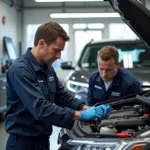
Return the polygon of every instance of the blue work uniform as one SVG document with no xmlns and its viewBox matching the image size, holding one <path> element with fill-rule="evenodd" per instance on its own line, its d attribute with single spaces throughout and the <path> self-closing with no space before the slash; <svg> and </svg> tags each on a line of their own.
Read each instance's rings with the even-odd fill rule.
<svg viewBox="0 0 150 150">
<path fill-rule="evenodd" d="M 99 102 L 104 102 L 108 100 L 116 100 L 124 97 L 125 96 L 135 93 L 141 92 L 142 90 L 141 86 L 137 79 L 129 72 L 123 68 L 120 67 L 117 72 L 116 76 L 114 77 L 112 82 L 109 87 L 107 91 L 106 91 L 103 79 L 101 77 L 98 71 L 94 72 L 91 76 L 89 81 L 88 98 L 88 105 L 92 106 Z"/>
<path fill-rule="evenodd" d="M 6 132 L 12 136 L 15 136 L 14 140 L 16 141 L 16 136 L 20 136 L 22 138 L 29 137 L 33 137 L 30 139 L 38 139 L 35 137 L 42 137 L 41 140 L 44 139 L 43 137 L 48 137 L 52 132 L 52 125 L 65 128 L 71 129 L 73 125 L 73 117 L 75 113 L 75 110 L 79 110 L 85 103 L 81 100 L 74 99 L 74 97 L 68 93 L 66 91 L 63 86 L 59 81 L 57 76 L 52 66 L 49 67 L 45 65 L 41 66 L 39 65 L 34 57 L 31 52 L 31 48 L 29 48 L 26 53 L 16 60 L 10 67 L 7 73 L 6 94 L 7 92 L 7 106 L 8 110 L 6 114 L 6 121 L 5 128 Z"/>
</svg>

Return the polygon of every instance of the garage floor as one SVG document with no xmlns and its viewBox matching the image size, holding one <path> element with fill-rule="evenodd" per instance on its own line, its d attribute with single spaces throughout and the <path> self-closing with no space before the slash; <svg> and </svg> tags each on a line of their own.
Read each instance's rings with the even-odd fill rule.
<svg viewBox="0 0 150 150">
<path fill-rule="evenodd" d="M 5 146 L 6 142 L 8 136 L 4 129 L 5 122 L 4 124 L 4 122 L 0 122 L 0 150 L 5 150 Z"/>
<path fill-rule="evenodd" d="M 5 127 L 5 122 L 0 122 L 0 150 L 5 150 L 6 141 L 8 137 L 8 135 L 5 131 L 4 125 Z M 50 149 L 53 150 L 58 150 L 56 149 L 60 146 L 57 144 L 57 140 L 58 134 L 60 130 L 61 129 L 57 127 L 53 127 L 53 134 L 51 135 L 50 142 Z"/>
</svg>

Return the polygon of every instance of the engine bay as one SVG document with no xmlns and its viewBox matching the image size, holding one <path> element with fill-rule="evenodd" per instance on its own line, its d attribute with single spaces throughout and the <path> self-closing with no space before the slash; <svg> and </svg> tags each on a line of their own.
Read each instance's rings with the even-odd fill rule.
<svg viewBox="0 0 150 150">
<path fill-rule="evenodd" d="M 73 128 L 72 128 L 70 136 L 77 137 L 82 138 L 80 137 L 89 138 L 125 138 L 136 137 L 140 137 L 142 133 L 146 133 L 150 128 L 150 96 L 149 98 L 150 93 L 149 92 L 144 95 L 140 96 L 141 95 L 136 95 L 135 97 L 126 99 L 121 101 L 109 103 L 109 104 L 112 108 L 112 112 L 107 115 L 103 120 L 95 119 L 91 121 L 87 122 L 81 121 L 76 121 Z M 150 136 L 150 132 L 144 135 Z"/>
</svg>

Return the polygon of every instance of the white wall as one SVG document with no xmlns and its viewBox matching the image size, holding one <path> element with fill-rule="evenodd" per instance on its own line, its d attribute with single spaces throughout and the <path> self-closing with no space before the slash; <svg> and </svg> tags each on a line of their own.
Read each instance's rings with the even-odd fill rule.
<svg viewBox="0 0 150 150">
<path fill-rule="evenodd" d="M 123 21 L 119 18 L 109 18 L 89 19 L 91 18 L 85 19 L 52 19 L 49 17 L 50 13 L 55 12 L 62 12 L 63 10 L 63 6 L 61 9 L 61 5 L 57 3 L 47 3 L 41 4 L 43 3 L 37 3 L 33 0 L 25 0 L 24 3 L 25 9 L 24 7 L 24 11 L 23 20 L 24 18 L 23 25 L 23 35 L 24 47 L 23 51 L 25 51 L 27 47 L 26 38 L 28 38 L 26 34 L 26 28 L 28 24 L 41 24 L 45 22 L 51 21 L 55 21 L 58 23 L 65 23 L 69 24 L 70 42 L 69 43 L 70 48 L 68 49 L 71 49 L 70 52 L 69 56 L 72 56 L 70 57 L 73 61 L 74 43 L 74 36 L 72 26 L 72 24 L 77 23 L 105 23 L 106 27 L 105 25 L 104 33 L 103 37 L 106 38 L 108 37 L 108 25 L 110 22 L 113 23 L 122 23 Z M 80 11 L 81 13 L 81 9 L 79 10 L 75 9 L 71 9 L 67 8 L 66 10 L 65 8 L 65 12 L 76 11 L 76 12 Z M 107 4 L 107 9 L 104 7 L 99 8 L 98 10 L 101 11 L 108 11 L 109 9 L 108 5 Z M 150 0 L 146 0 L 146 6 L 150 8 L 148 3 Z M 104 5 L 108 3 L 104 2 L 102 4 Z M 83 8 L 82 11 L 88 11 Z M 66 3 L 64 7 L 68 6 L 67 5 Z M 90 11 L 92 11 L 92 10 L 91 8 Z M 54 8 L 51 7 L 54 6 Z M 95 10 L 93 10 L 93 11 L 97 11 Z M 41 9 L 40 7 L 41 5 Z M 43 9 L 42 7 L 43 5 Z M 60 10 L 59 8 L 60 6 Z"/>
<path fill-rule="evenodd" d="M 17 55 L 18 53 L 18 37 L 20 30 L 18 29 L 20 29 L 19 25 L 20 19 L 19 20 L 20 16 L 20 13 L 13 7 L 8 6 L 6 3 L 0 1 L 0 57 L 2 57 L 3 51 L 3 37 L 6 36 L 11 37 L 13 41 L 14 46 L 16 50 Z M 2 21 L 2 16 L 5 16 L 6 18 L 6 24 L 3 25 L 1 19 Z"/>
<path fill-rule="evenodd" d="M 25 9 L 24 12 L 24 36 L 23 40 L 25 44 L 24 45 L 24 51 L 26 50 L 27 46 L 26 39 L 27 37 L 26 32 L 26 28 L 28 24 L 41 24 L 45 22 L 51 21 L 55 21 L 55 22 L 63 24 L 63 23 L 68 24 L 69 24 L 69 28 L 70 38 L 69 44 L 70 54 L 68 54 L 72 61 L 73 59 L 74 61 L 74 53 L 73 55 L 74 49 L 74 36 L 72 26 L 72 24 L 77 23 L 104 23 L 108 24 L 110 22 L 114 23 L 117 22 L 121 22 L 122 24 L 122 20 L 119 18 L 107 18 L 91 19 L 90 18 L 86 19 L 51 19 L 49 16 L 50 13 L 53 12 L 58 12 L 58 10 L 57 9 L 53 10 L 45 9 Z M 105 38 L 107 38 L 107 35 L 104 35 Z"/>
</svg>

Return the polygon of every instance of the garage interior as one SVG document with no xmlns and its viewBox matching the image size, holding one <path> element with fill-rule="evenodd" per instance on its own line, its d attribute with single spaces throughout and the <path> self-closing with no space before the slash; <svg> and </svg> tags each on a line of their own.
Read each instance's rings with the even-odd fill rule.
<svg viewBox="0 0 150 150">
<path fill-rule="evenodd" d="M 71 61 L 74 66 L 77 62 L 85 45 L 90 41 L 117 40 L 122 39 L 137 40 L 139 39 L 135 33 L 125 24 L 117 13 L 113 9 L 107 1 L 100 0 L 78 1 L 69 2 L 69 0 L 64 2 L 54 0 L 54 2 L 36 2 L 36 0 L 0 0 L 0 16 L 1 20 L 0 25 L 0 74 L 1 72 L 0 81 L 0 111 L 1 115 L 0 128 L 0 150 L 5 150 L 5 146 L 8 135 L 5 131 L 5 120 L 4 116 L 6 108 L 6 97 L 5 93 L 6 89 L 5 85 L 6 81 L 6 73 L 10 63 L 15 59 L 24 54 L 27 48 L 33 46 L 33 39 L 35 32 L 39 25 L 45 22 L 54 21 L 58 23 L 63 27 L 70 37 L 70 41 L 66 45 L 61 57 L 61 59 L 56 61 L 53 66 L 61 82 L 64 83 L 65 77 L 72 71 L 68 70 L 62 70 L 60 67 L 61 63 L 67 61 Z M 58 148 L 57 139 L 60 128 L 54 127 L 52 135 L 50 141 L 51 150 L 54 150 Z M 150 10 L 150 0 L 140 0 L 140 2 Z M 73 12 L 74 14 L 79 13 L 87 15 L 85 16 L 73 17 Z M 12 50 L 9 55 L 7 46 L 9 42 Z M 61 14 L 72 14 L 69 16 L 61 16 Z M 101 16 L 97 16 L 98 13 Z"/>
</svg>

